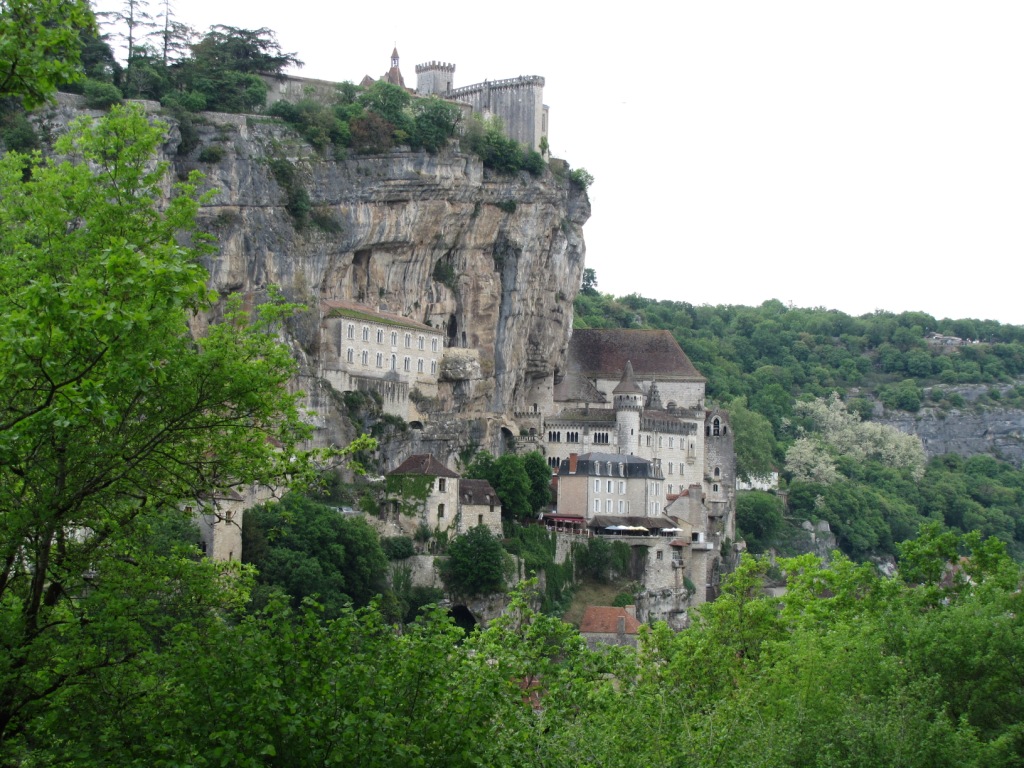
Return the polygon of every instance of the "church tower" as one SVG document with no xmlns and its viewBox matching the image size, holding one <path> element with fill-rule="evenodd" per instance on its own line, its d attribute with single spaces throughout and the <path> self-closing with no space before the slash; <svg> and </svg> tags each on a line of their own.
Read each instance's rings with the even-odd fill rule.
<svg viewBox="0 0 1024 768">
<path fill-rule="evenodd" d="M 640 416 L 643 408 L 644 394 L 642 390 L 635 382 L 631 361 L 627 361 L 621 381 L 613 391 L 614 407 L 618 432 L 618 443 L 617 452 L 622 454 L 633 455 L 639 446 L 640 424 Z"/>
</svg>

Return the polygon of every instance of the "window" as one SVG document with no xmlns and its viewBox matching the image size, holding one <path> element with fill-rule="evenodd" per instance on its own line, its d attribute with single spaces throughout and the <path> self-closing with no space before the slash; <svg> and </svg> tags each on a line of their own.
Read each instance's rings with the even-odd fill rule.
<svg viewBox="0 0 1024 768">
<path fill-rule="evenodd" d="M 377 332 L 377 343 L 383 343 L 383 335 L 384 333 L 382 329 L 378 329 Z"/>
<path fill-rule="evenodd" d="M 718 418 L 715 418 L 712 425 L 712 431 L 714 436 L 719 436 L 720 432 L 720 422 Z"/>
<path fill-rule="evenodd" d="M 446 478 L 440 477 L 438 479 L 438 492 L 446 492 Z"/>
<path fill-rule="evenodd" d="M 712 488 L 713 492 L 718 492 L 719 488 L 718 484 L 713 484 Z"/>
<path fill-rule="evenodd" d="M 417 359 L 417 372 L 422 374 L 424 371 L 424 362 L 422 358 Z"/>
<path fill-rule="evenodd" d="M 720 468 L 715 466 L 714 471 L 714 477 L 717 478 L 720 476 Z"/>
<path fill-rule="evenodd" d="M 623 481 L 619 481 L 619 486 L 618 490 L 619 494 L 624 494 L 625 492 L 625 482 Z"/>
<path fill-rule="evenodd" d="M 609 493 L 613 493 L 614 481 L 610 480 L 608 480 L 606 485 L 606 492 Z"/>
<path fill-rule="evenodd" d="M 594 462 L 595 474 L 598 476 L 602 475 L 601 474 L 601 466 L 599 462 Z"/>
<path fill-rule="evenodd" d="M 397 370 L 397 357 L 394 353 L 391 356 L 391 362 L 390 369 L 393 371 Z"/>
<path fill-rule="evenodd" d="M 478 526 L 482 526 L 484 523 L 482 514 L 478 514 Z"/>
<path fill-rule="evenodd" d="M 382 368 L 383 366 L 383 360 L 382 353 L 378 352 L 376 355 L 376 367 L 378 368 Z"/>
<path fill-rule="evenodd" d="M 674 439 L 673 437 L 669 437 L 668 446 L 671 450 L 674 446 Z"/>
<path fill-rule="evenodd" d="M 606 502 L 605 508 L 606 510 L 606 514 L 611 514 L 613 510 L 613 504 L 612 500 L 608 499 Z"/>
<path fill-rule="evenodd" d="M 354 324 L 348 324 L 347 329 L 347 339 L 354 339 Z"/>
<path fill-rule="evenodd" d="M 443 503 L 438 505 L 437 511 L 437 515 L 439 520 L 444 518 L 445 514 L 445 506 Z"/>
<path fill-rule="evenodd" d="M 423 351 L 424 347 L 424 338 L 421 334 L 419 337 L 418 335 L 418 349 Z"/>
<path fill-rule="evenodd" d="M 667 486 L 667 492 L 670 496 L 673 492 L 673 484 L 669 483 Z"/>
<path fill-rule="evenodd" d="M 625 464 L 620 462 L 618 465 L 619 475 L 623 477 L 625 476 Z"/>
<path fill-rule="evenodd" d="M 404 371 L 409 372 L 411 369 L 411 360 L 409 357 L 405 357 L 404 360 Z"/>
<path fill-rule="evenodd" d="M 599 494 L 600 490 L 600 480 L 595 478 L 594 483 L 594 492 Z"/>
<path fill-rule="evenodd" d="M 657 550 L 656 553 L 656 560 L 660 562 L 663 558 L 663 551 L 661 550 Z"/>
<path fill-rule="evenodd" d="M 437 364 L 436 360 L 432 360 L 431 363 L 431 375 L 436 374 L 437 370 Z"/>
<path fill-rule="evenodd" d="M 672 462 L 668 462 L 668 470 L 667 474 L 671 475 L 672 473 L 673 475 L 673 464 Z"/>
<path fill-rule="evenodd" d="M 625 502 L 619 499 L 618 504 L 618 514 L 620 515 L 624 515 L 624 512 Z"/>
<path fill-rule="evenodd" d="M 407 333 L 406 332 L 404 339 L 406 348 L 410 348 L 411 346 L 411 334 Z"/>
<path fill-rule="evenodd" d="M 346 360 L 349 364 L 354 362 L 354 350 L 348 347 L 346 355 Z"/>
<path fill-rule="evenodd" d="M 393 331 L 392 331 L 390 336 L 391 340 L 391 346 L 397 346 L 397 332 Z"/>
<path fill-rule="evenodd" d="M 368 350 L 363 350 L 361 354 L 361 362 L 363 366 L 368 366 Z"/>
<path fill-rule="evenodd" d="M 437 352 L 437 346 L 438 342 L 437 338 L 432 338 L 431 341 L 431 351 L 433 352 Z"/>
<path fill-rule="evenodd" d="M 595 498 L 594 503 L 594 513 L 599 515 L 600 511 L 600 500 Z"/>
</svg>

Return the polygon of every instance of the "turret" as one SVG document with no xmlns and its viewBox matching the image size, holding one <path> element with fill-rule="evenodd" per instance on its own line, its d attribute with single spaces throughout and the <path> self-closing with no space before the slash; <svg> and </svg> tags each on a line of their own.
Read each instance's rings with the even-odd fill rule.
<svg viewBox="0 0 1024 768">
<path fill-rule="evenodd" d="M 614 406 L 618 431 L 618 453 L 633 455 L 638 445 L 640 430 L 640 417 L 643 406 L 644 394 L 641 388 L 635 383 L 631 361 L 627 361 L 622 379 L 613 391 Z"/>
<path fill-rule="evenodd" d="M 454 89 L 454 77 L 455 65 L 451 63 L 431 61 L 426 63 L 417 65 L 415 69 L 417 77 L 416 93 L 423 96 L 432 95 L 447 96 Z"/>
</svg>

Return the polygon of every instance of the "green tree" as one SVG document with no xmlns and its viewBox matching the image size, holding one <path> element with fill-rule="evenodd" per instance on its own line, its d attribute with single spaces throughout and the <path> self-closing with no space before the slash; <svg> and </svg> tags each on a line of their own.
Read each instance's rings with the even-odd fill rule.
<svg viewBox="0 0 1024 768">
<path fill-rule="evenodd" d="M 455 105 L 432 96 L 415 100 L 413 107 L 414 116 L 411 142 L 414 147 L 420 147 L 432 153 L 436 153 L 440 149 L 454 136 L 461 117 L 461 110 Z"/>
<path fill-rule="evenodd" d="M 387 560 L 376 533 L 362 517 L 347 519 L 335 509 L 292 492 L 278 503 L 264 505 L 245 512 L 243 526 L 245 561 L 254 565 L 258 571 L 257 581 L 263 595 L 275 586 L 283 589 L 291 598 L 297 608 L 305 598 L 314 598 L 324 606 L 328 616 L 337 616 L 343 606 L 350 603 L 362 607 L 386 588 Z"/>
<path fill-rule="evenodd" d="M 57 159 L 41 161 L 11 153 L 0 159 L 0 380 L 6 395 L 0 407 L 0 640 L 0 740 L 23 729 L 36 704 L 96 665 L 115 663 L 122 651 L 94 645 L 101 622 L 89 622 L 97 605 L 112 606 L 126 582 L 111 575 L 125 571 L 119 563 L 137 561 L 136 521 L 185 514 L 181 503 L 241 484 L 272 483 L 304 466 L 296 444 L 308 434 L 286 385 L 295 368 L 291 355 L 273 336 L 287 308 L 269 302 L 256 315 L 243 311 L 236 300 L 224 308 L 223 320 L 196 339 L 187 330 L 194 313 L 212 309 L 200 260 L 209 250 L 195 228 L 195 179 L 175 187 L 175 195 L 163 203 L 168 169 L 151 158 L 164 136 L 164 125 L 150 125 L 139 109 L 115 108 L 105 120 L 78 122 L 55 146 Z"/>
<path fill-rule="evenodd" d="M 448 558 L 441 563 L 441 574 L 448 589 L 457 595 L 467 597 L 504 591 L 505 586 L 504 577 L 506 554 L 499 541 L 486 526 L 474 526 L 466 533 L 455 538 L 448 547 Z"/>
<path fill-rule="evenodd" d="M 551 490 L 552 472 L 542 454 L 537 451 L 532 451 L 523 457 L 524 469 L 528 477 L 530 486 L 529 499 L 532 512 L 546 510 L 551 503 Z"/>
<path fill-rule="evenodd" d="M 747 491 L 738 494 L 736 504 L 737 526 L 748 538 L 748 545 L 753 552 L 760 551 L 784 522 L 781 501 L 774 495 L 758 491 Z"/>
<path fill-rule="evenodd" d="M 0 93 L 0 98 L 15 97 L 21 100 L 25 108 L 34 108 L 44 103 L 59 86 L 81 79 L 79 59 L 82 46 L 80 33 L 95 31 L 95 20 L 86 0 L 1 0 L 0 5 Z"/>
<path fill-rule="evenodd" d="M 775 467 L 775 457 L 776 443 L 771 424 L 767 418 L 760 414 L 747 408 L 746 397 L 733 399 L 727 406 L 730 422 L 733 428 L 737 476 L 747 481 L 752 477 L 762 477 L 770 474 Z"/>
<path fill-rule="evenodd" d="M 581 292 L 588 296 L 594 296 L 598 294 L 597 287 L 598 283 L 597 279 L 596 270 L 592 268 L 585 268 L 583 272 Z"/>
<path fill-rule="evenodd" d="M 182 94 L 196 93 L 202 97 L 206 108 L 230 112 L 250 110 L 264 106 L 267 87 L 258 74 L 280 74 L 288 66 L 301 67 L 302 63 L 294 54 L 283 52 L 272 30 L 265 28 L 250 30 L 215 24 L 192 49 L 192 56 L 180 63 L 175 71 L 175 85 Z M 179 95 L 178 101 L 184 102 Z"/>
</svg>

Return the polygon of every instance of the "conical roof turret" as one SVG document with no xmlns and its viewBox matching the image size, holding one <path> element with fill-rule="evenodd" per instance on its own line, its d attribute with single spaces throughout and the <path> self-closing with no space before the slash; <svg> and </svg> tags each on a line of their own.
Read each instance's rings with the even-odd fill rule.
<svg viewBox="0 0 1024 768">
<path fill-rule="evenodd" d="M 636 394 L 643 395 L 643 390 L 635 383 L 631 361 L 627 360 L 622 378 L 620 382 L 613 391 L 613 395 Z"/>
</svg>

